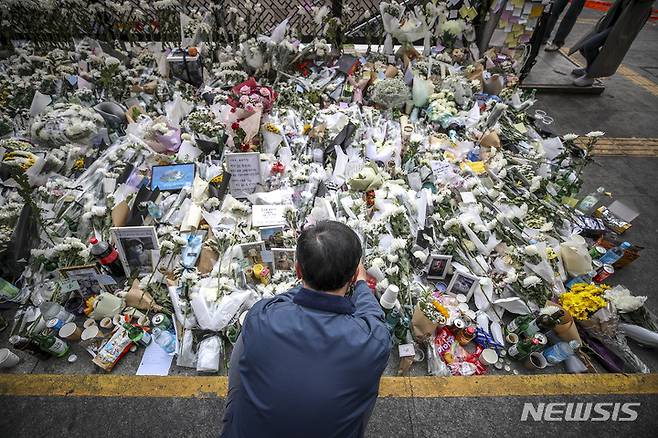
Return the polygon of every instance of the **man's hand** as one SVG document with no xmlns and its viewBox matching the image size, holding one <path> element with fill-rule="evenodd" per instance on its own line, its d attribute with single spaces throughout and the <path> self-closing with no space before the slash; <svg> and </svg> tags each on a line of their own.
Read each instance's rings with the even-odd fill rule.
<svg viewBox="0 0 658 438">
<path fill-rule="evenodd" d="M 356 274 L 356 282 L 360 281 L 361 280 L 366 281 L 367 279 L 367 275 L 366 270 L 362 262 L 358 266 Z"/>
</svg>

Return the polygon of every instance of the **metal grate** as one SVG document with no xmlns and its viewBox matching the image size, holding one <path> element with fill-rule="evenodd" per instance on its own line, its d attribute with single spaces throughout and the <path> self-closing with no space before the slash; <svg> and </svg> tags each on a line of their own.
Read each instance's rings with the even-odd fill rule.
<svg viewBox="0 0 658 438">
<path fill-rule="evenodd" d="M 225 28 L 233 29 L 238 15 L 248 22 L 253 33 L 266 34 L 286 18 L 290 18 L 290 23 L 302 40 L 308 41 L 321 30 L 313 19 L 312 7 L 326 6 L 342 20 L 343 26 L 349 37 L 347 42 L 358 42 L 375 41 L 381 36 L 382 26 L 378 17 L 380 0 L 260 0 L 263 11 L 256 14 L 253 7 L 247 8 L 244 0 L 158 0 L 119 0 L 113 1 L 91 0 L 1 0 L 0 5 L 0 31 L 4 40 L 15 39 L 27 39 L 44 44 L 68 43 L 74 38 L 89 36 L 100 40 L 159 41 L 176 44 L 181 38 L 179 13 L 184 13 L 196 20 L 210 12 L 218 25 L 212 26 L 212 38 L 216 41 L 226 40 Z M 237 15 L 228 13 L 231 7 L 237 9 Z M 258 0 L 251 0 L 254 5 Z"/>
</svg>

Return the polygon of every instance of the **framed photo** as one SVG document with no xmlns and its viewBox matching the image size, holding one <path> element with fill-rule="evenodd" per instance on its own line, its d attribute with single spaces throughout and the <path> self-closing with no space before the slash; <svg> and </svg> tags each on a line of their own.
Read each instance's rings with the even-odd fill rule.
<svg viewBox="0 0 658 438">
<path fill-rule="evenodd" d="M 240 245 L 243 257 L 248 261 L 251 266 L 264 263 L 263 258 L 262 252 L 265 251 L 265 245 L 264 241 L 260 241 L 256 242 L 253 242 Z"/>
<path fill-rule="evenodd" d="M 424 229 L 418 230 L 416 238 L 416 243 L 419 247 L 425 249 L 427 248 L 432 244 L 428 238 L 434 239 L 434 231 L 433 227 L 425 227 Z"/>
<path fill-rule="evenodd" d="M 99 282 L 98 275 L 101 273 L 96 265 L 85 265 L 81 266 L 69 267 L 59 269 L 60 274 L 67 280 L 74 280 L 78 283 L 80 292 L 85 296 L 95 295 L 107 291 L 107 288 Z"/>
<path fill-rule="evenodd" d="M 427 279 L 434 280 L 441 280 L 446 278 L 451 262 L 452 256 L 432 254 L 429 259 L 427 270 Z"/>
<path fill-rule="evenodd" d="M 162 191 L 176 191 L 193 184 L 195 176 L 195 163 L 181 163 L 183 164 L 165 165 L 160 166 L 158 165 L 152 167 L 151 182 L 151 190 L 158 188 Z"/>
<path fill-rule="evenodd" d="M 111 228 L 110 232 L 125 270 L 128 277 L 135 276 L 142 276 L 150 273 L 155 269 L 155 265 L 159 257 L 159 245 L 155 228 L 152 226 L 136 226 L 134 227 L 127 227 Z"/>
<path fill-rule="evenodd" d="M 264 242 L 266 249 L 269 249 L 283 246 L 283 226 L 273 226 L 271 227 L 260 227 L 260 234 L 261 238 Z"/>
<path fill-rule="evenodd" d="M 446 292 L 451 292 L 455 294 L 462 294 L 466 296 L 470 299 L 475 289 L 479 283 L 479 279 L 472 275 L 466 273 L 460 272 L 456 272 L 453 276 L 449 285 Z"/>
<path fill-rule="evenodd" d="M 273 266 L 274 272 L 279 271 L 295 271 L 295 249 L 285 248 L 272 248 L 273 260 Z"/>
</svg>

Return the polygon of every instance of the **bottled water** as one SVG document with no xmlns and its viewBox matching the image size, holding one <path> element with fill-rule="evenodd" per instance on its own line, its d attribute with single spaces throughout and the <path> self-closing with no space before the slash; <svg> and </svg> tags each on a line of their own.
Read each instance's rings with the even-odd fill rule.
<svg viewBox="0 0 658 438">
<path fill-rule="evenodd" d="M 619 246 L 611 249 L 606 252 L 599 260 L 601 263 L 605 264 L 612 265 L 620 259 L 622 258 L 626 249 L 630 248 L 631 244 L 628 242 L 624 242 Z"/>
<path fill-rule="evenodd" d="M 580 342 L 573 340 L 569 342 L 560 342 L 546 349 L 543 354 L 547 361 L 551 364 L 555 364 L 563 361 L 574 354 L 576 350 L 580 347 Z"/>
<path fill-rule="evenodd" d="M 156 342 L 163 350 L 169 354 L 173 354 L 175 351 L 176 342 L 174 337 L 169 331 L 165 331 L 158 328 L 153 329 L 153 336 Z"/>
</svg>

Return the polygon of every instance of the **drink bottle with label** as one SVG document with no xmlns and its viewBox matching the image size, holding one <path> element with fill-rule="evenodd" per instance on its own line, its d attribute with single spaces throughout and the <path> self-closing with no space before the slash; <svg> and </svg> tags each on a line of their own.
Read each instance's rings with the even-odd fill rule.
<svg viewBox="0 0 658 438">
<path fill-rule="evenodd" d="M 173 354 L 175 350 L 175 346 L 176 344 L 174 336 L 168 331 L 165 331 L 158 328 L 153 329 L 153 338 L 158 345 L 166 352 L 169 354 Z"/>
<path fill-rule="evenodd" d="M 506 326 L 505 330 L 507 334 L 511 333 L 520 334 L 524 332 L 527 328 L 530 323 L 534 320 L 535 316 L 532 314 L 525 315 L 521 315 L 515 318 Z"/>
<path fill-rule="evenodd" d="M 29 338 L 16 335 L 12 335 L 8 340 L 14 349 L 24 351 L 40 359 L 47 359 L 51 355 L 41 349 L 36 341 Z"/>
<path fill-rule="evenodd" d="M 574 354 L 579 349 L 581 345 L 577 340 L 573 340 L 568 342 L 560 342 L 546 349 L 543 354 L 547 361 L 551 364 L 555 364 L 563 361 Z"/>
<path fill-rule="evenodd" d="M 113 276 L 121 277 L 125 277 L 125 272 L 120 260 L 118 253 L 114 247 L 107 242 L 103 241 L 98 241 L 95 236 L 89 239 L 90 247 L 90 253 L 96 257 L 101 265 L 106 267 Z"/>
<path fill-rule="evenodd" d="M 54 356 L 59 357 L 63 357 L 69 352 L 70 348 L 68 344 L 64 341 L 52 335 L 44 333 L 40 333 L 42 334 L 35 335 L 34 338 L 37 343 L 42 350 L 49 353 Z"/>
<path fill-rule="evenodd" d="M 528 338 L 539 332 L 546 332 L 552 329 L 558 324 L 561 317 L 564 316 L 564 312 L 561 308 L 551 315 L 547 314 L 541 314 L 531 322 L 523 333 L 524 336 Z"/>
<path fill-rule="evenodd" d="M 628 242 L 624 242 L 617 247 L 610 249 L 598 260 L 605 265 L 612 265 L 616 262 L 623 257 L 626 249 L 630 248 L 631 244 Z"/>
<path fill-rule="evenodd" d="M 518 342 L 518 343 L 511 346 L 508 350 L 508 354 L 515 359 L 520 360 L 524 359 L 533 352 L 541 350 L 547 343 L 547 339 L 545 335 L 541 333 L 537 333 L 532 337 L 523 341 Z"/>
<path fill-rule="evenodd" d="M 136 344 L 146 347 L 151 343 L 151 335 L 143 330 L 142 328 L 126 323 L 124 323 L 123 326 L 126 330 L 130 339 Z"/>
</svg>

